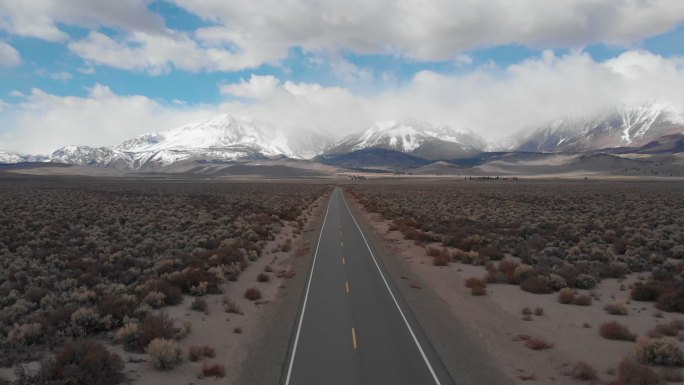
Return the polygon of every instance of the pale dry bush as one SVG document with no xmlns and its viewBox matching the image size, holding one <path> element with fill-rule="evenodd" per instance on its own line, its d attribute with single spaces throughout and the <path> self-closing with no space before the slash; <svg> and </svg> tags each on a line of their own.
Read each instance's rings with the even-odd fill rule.
<svg viewBox="0 0 684 385">
<path fill-rule="evenodd" d="M 182 361 L 182 350 L 180 349 L 175 341 L 161 338 L 157 338 L 150 342 L 145 351 L 151 357 L 153 366 L 159 370 L 168 370 L 172 369 Z"/>
<path fill-rule="evenodd" d="M 639 337 L 635 346 L 635 353 L 638 359 L 643 363 L 652 365 L 673 366 L 684 366 L 684 354 L 674 341 L 664 338 L 655 339 L 647 337 Z"/>
<path fill-rule="evenodd" d="M 159 308 L 163 306 L 165 302 L 165 294 L 162 293 L 158 291 L 151 291 L 147 293 L 147 294 L 144 298 L 144 302 L 153 308 Z"/>
</svg>

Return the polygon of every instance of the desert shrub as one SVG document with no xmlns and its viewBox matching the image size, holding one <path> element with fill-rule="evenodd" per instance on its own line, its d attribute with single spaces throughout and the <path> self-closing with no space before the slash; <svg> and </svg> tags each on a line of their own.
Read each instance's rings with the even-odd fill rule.
<svg viewBox="0 0 684 385">
<path fill-rule="evenodd" d="M 159 308 L 165 305 L 165 295 L 162 293 L 158 291 L 149 291 L 145 296 L 143 299 L 144 302 L 153 308 Z"/>
<path fill-rule="evenodd" d="M 475 277 L 470 277 L 466 279 L 465 284 L 466 287 L 471 289 L 476 287 L 485 288 L 487 285 L 484 279 Z"/>
<path fill-rule="evenodd" d="M 208 293 L 213 294 L 218 294 L 220 291 L 219 286 L 220 282 L 217 276 L 207 271 L 192 267 L 184 269 L 182 272 L 170 276 L 170 281 L 181 289 L 183 293 L 195 295 L 203 295 Z"/>
<path fill-rule="evenodd" d="M 79 336 L 85 336 L 96 331 L 105 330 L 109 325 L 101 321 L 99 314 L 94 309 L 82 307 L 78 309 L 71 314 L 71 330 L 74 335 Z"/>
<path fill-rule="evenodd" d="M 566 280 L 562 277 L 556 274 L 552 273 L 548 275 L 548 283 L 552 290 L 557 291 L 567 287 L 568 285 Z"/>
<path fill-rule="evenodd" d="M 234 327 L 233 330 L 234 333 L 237 334 L 242 334 L 243 330 L 242 327 Z"/>
<path fill-rule="evenodd" d="M 540 307 L 536 307 L 534 310 L 534 314 L 537 316 L 543 316 L 544 312 L 544 309 Z"/>
<path fill-rule="evenodd" d="M 176 342 L 172 340 L 161 338 L 156 338 L 150 342 L 148 346 L 145 348 L 145 352 L 150 355 L 154 368 L 160 370 L 168 370 L 172 369 L 182 361 L 182 351 L 178 346 Z"/>
<path fill-rule="evenodd" d="M 261 293 L 259 289 L 255 288 L 250 288 L 245 291 L 244 296 L 247 299 L 251 301 L 255 301 L 261 298 Z"/>
<path fill-rule="evenodd" d="M 129 322 L 123 326 L 116 332 L 115 339 L 117 342 L 122 343 L 126 351 L 134 351 L 138 349 L 138 323 Z"/>
<path fill-rule="evenodd" d="M 562 304 L 571 304 L 574 302 L 575 298 L 575 293 L 573 289 L 569 288 L 565 287 L 567 288 L 562 288 L 559 292 L 558 298 L 558 302 Z"/>
<path fill-rule="evenodd" d="M 657 300 L 656 307 L 664 311 L 671 312 L 675 312 L 684 313 L 684 289 L 679 288 L 672 291 L 665 292 L 660 295 Z"/>
<path fill-rule="evenodd" d="M 200 360 L 203 358 L 213 358 L 215 355 L 215 349 L 209 346 L 191 346 L 188 350 L 188 357 L 190 361 L 195 362 Z"/>
<path fill-rule="evenodd" d="M 535 294 L 546 294 L 554 292 L 551 287 L 547 278 L 541 275 L 537 275 L 526 278 L 520 285 L 520 288 L 525 291 Z"/>
<path fill-rule="evenodd" d="M 218 377 L 220 378 L 225 377 L 225 369 L 223 365 L 215 364 L 204 364 L 202 368 L 202 375 L 205 377 Z"/>
<path fill-rule="evenodd" d="M 586 294 L 583 294 L 578 296 L 574 299 L 574 304 L 580 306 L 590 306 L 592 303 L 592 297 Z"/>
<path fill-rule="evenodd" d="M 228 313 L 232 313 L 242 315 L 243 313 L 238 305 L 234 301 L 227 297 L 223 297 L 223 303 L 225 306 L 225 311 Z"/>
<path fill-rule="evenodd" d="M 15 325 L 12 329 L 8 334 L 8 340 L 18 344 L 26 346 L 31 345 L 39 341 L 43 334 L 43 328 L 41 324 L 36 322 L 32 322 L 19 325 Z"/>
<path fill-rule="evenodd" d="M 493 261 L 500 260 L 504 258 L 504 254 L 498 247 L 491 245 L 490 246 L 486 246 L 481 248 L 477 250 L 482 257 L 486 257 Z"/>
<path fill-rule="evenodd" d="M 636 339 L 636 335 L 631 332 L 628 327 L 618 322 L 613 321 L 602 323 L 599 329 L 599 334 L 606 339 L 617 340 L 633 341 Z"/>
<path fill-rule="evenodd" d="M 155 339 L 173 339 L 176 334 L 176 330 L 174 326 L 174 320 L 164 312 L 160 312 L 159 314 L 153 315 L 149 315 L 142 320 L 138 326 L 138 349 L 141 350 L 148 346 L 151 341 Z"/>
<path fill-rule="evenodd" d="M 628 313 L 627 307 L 622 303 L 615 303 L 613 304 L 609 304 L 605 306 L 604 305 L 604 309 L 608 314 L 615 315 L 627 315 Z"/>
<path fill-rule="evenodd" d="M 117 325 L 114 326 L 120 326 L 125 318 L 132 316 L 136 304 L 129 298 L 123 296 L 113 295 L 104 295 L 99 300 L 97 304 L 97 311 L 100 315 L 105 316 L 110 315 Z"/>
<path fill-rule="evenodd" d="M 174 305 L 179 304 L 182 300 L 182 292 L 181 288 L 177 285 L 172 283 L 165 279 L 155 278 L 145 283 L 144 287 L 146 291 L 145 295 L 150 292 L 157 292 L 163 294 L 164 302 L 165 305 Z"/>
<path fill-rule="evenodd" d="M 587 363 L 583 361 L 579 361 L 573 368 L 572 373 L 572 378 L 576 380 L 585 381 L 593 381 L 598 379 L 597 371 L 592 366 Z"/>
<path fill-rule="evenodd" d="M 618 377 L 608 385 L 661 385 L 662 383 L 660 376 L 656 372 L 644 365 L 632 359 L 623 359 L 619 365 L 618 370 Z"/>
<path fill-rule="evenodd" d="M 608 278 L 622 278 L 627 274 L 631 272 L 627 264 L 623 262 L 614 262 L 609 263 L 603 271 L 602 276 Z"/>
<path fill-rule="evenodd" d="M 659 281 L 651 279 L 645 282 L 636 282 L 630 293 L 630 299 L 638 301 L 656 301 L 663 293 L 672 291 L 673 287 L 672 282 L 668 280 L 664 281 Z"/>
<path fill-rule="evenodd" d="M 51 363 L 49 369 L 51 378 L 55 380 L 59 380 L 69 384 L 84 385 L 110 385 L 117 384 L 124 380 L 124 376 L 122 372 L 124 366 L 120 357 L 116 354 L 109 351 L 105 346 L 98 342 L 84 339 L 78 339 L 67 343 L 57 352 L 54 359 Z"/>
<path fill-rule="evenodd" d="M 264 273 L 259 273 L 256 280 L 263 283 L 268 282 L 270 281 L 270 277 L 268 274 Z"/>
<path fill-rule="evenodd" d="M 654 329 L 649 332 L 649 337 L 655 338 L 659 338 L 664 336 L 677 337 L 680 331 L 684 330 L 684 320 L 673 320 L 668 323 L 660 324 L 656 325 Z"/>
<path fill-rule="evenodd" d="M 452 260 L 452 259 L 447 249 L 442 248 L 429 247 L 427 249 L 427 254 L 433 258 L 432 263 L 435 266 L 445 266 L 449 264 Z"/>
<path fill-rule="evenodd" d="M 588 290 L 592 289 L 596 286 L 597 282 L 597 280 L 592 276 L 588 274 L 580 274 L 576 277 L 575 282 L 575 286 L 580 289 L 583 289 Z"/>
<path fill-rule="evenodd" d="M 191 304 L 191 309 L 195 311 L 199 311 L 201 312 L 208 313 L 208 304 L 206 300 L 198 297 L 199 298 L 195 298 Z"/>
<path fill-rule="evenodd" d="M 553 344 L 550 343 L 541 338 L 537 337 L 531 337 L 525 341 L 525 346 L 530 349 L 533 350 L 542 350 L 549 349 L 553 347 Z"/>
<path fill-rule="evenodd" d="M 635 346 L 635 353 L 638 359 L 643 363 L 652 365 L 673 366 L 684 366 L 684 354 L 674 341 L 667 339 L 655 339 L 647 337 L 639 337 Z"/>
</svg>

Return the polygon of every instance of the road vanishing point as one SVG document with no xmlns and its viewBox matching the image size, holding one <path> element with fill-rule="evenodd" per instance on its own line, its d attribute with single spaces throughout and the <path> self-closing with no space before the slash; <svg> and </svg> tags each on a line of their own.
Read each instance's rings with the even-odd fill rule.
<svg viewBox="0 0 684 385">
<path fill-rule="evenodd" d="M 284 370 L 281 385 L 350 385 L 354 384 L 373 385 L 450 385 L 455 384 L 406 305 L 401 295 L 372 248 L 347 203 L 340 188 L 336 188 L 331 195 L 319 237 Z"/>
</svg>

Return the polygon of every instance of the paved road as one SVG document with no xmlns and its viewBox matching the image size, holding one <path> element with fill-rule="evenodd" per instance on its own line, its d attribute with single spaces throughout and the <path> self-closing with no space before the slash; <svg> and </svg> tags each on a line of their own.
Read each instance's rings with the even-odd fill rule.
<svg viewBox="0 0 684 385">
<path fill-rule="evenodd" d="M 453 382 L 400 296 L 366 241 L 343 196 L 338 187 L 332 194 L 317 245 L 309 279 L 283 376 L 282 383 L 286 385 L 332 385 L 373 384 L 449 385 Z"/>
</svg>

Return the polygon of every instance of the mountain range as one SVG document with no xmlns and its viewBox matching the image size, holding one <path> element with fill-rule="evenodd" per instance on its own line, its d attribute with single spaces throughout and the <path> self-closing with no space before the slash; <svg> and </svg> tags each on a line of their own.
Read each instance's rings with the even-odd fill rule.
<svg viewBox="0 0 684 385">
<path fill-rule="evenodd" d="M 161 132 L 144 134 L 110 147 L 65 146 L 48 155 L 21 155 L 0 151 L 0 164 L 47 162 L 121 170 L 154 171 L 194 170 L 198 164 L 217 172 L 216 167 L 254 162 L 272 162 L 285 159 L 299 167 L 308 162 L 349 169 L 398 170 L 416 169 L 436 163 L 431 169 L 442 169 L 445 164 L 460 168 L 482 166 L 483 162 L 502 161 L 496 154 L 590 154 L 598 151 L 618 156 L 637 151 L 645 146 L 667 149 L 671 153 L 682 152 L 676 139 L 684 133 L 684 117 L 668 104 L 655 102 L 639 105 L 621 105 L 596 115 L 560 117 L 543 125 L 526 129 L 509 137 L 500 144 L 488 143 L 477 134 L 467 129 L 457 129 L 441 123 L 417 121 L 391 121 L 379 122 L 366 129 L 335 141 L 319 135 L 288 135 L 281 129 L 272 127 L 253 118 L 224 115 Z"/>
</svg>

